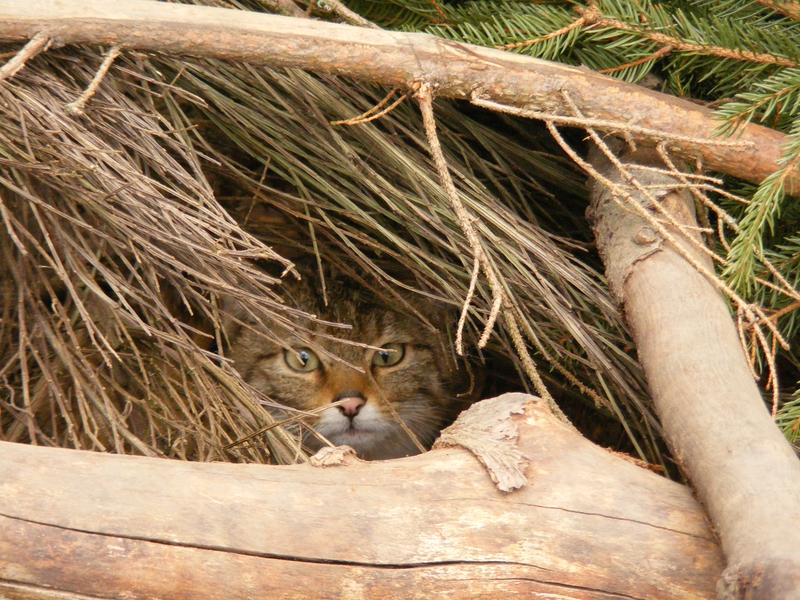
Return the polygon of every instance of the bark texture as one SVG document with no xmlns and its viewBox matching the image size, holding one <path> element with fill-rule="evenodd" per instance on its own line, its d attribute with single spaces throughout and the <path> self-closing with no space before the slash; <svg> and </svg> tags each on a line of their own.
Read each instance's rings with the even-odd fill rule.
<svg viewBox="0 0 800 600">
<path fill-rule="evenodd" d="M 543 402 L 515 393 L 488 402 L 518 436 L 515 450 L 528 458 L 527 485 L 512 493 L 501 492 L 471 451 L 449 447 L 406 459 L 365 463 L 343 454 L 340 467 L 203 464 L 0 443 L 0 595 L 10 598 L 52 598 L 55 591 L 78 598 L 332 598 L 536 598 L 710 598 L 722 567 L 720 552 L 702 511 L 687 488 L 641 468 L 589 442 L 550 414 Z M 476 430 L 463 422 L 468 432 L 454 437 L 478 445 Z"/>
<path fill-rule="evenodd" d="M 719 598 L 780 599 L 800 598 L 800 560 L 796 559 L 800 540 L 800 462 L 771 419 L 749 369 L 727 303 L 712 284 L 639 216 L 615 203 L 606 189 L 595 183 L 593 205 L 597 239 L 612 288 L 622 302 L 667 440 L 674 454 L 696 488 L 715 525 L 729 565 L 719 587 Z M 674 181 L 660 175 L 645 175 L 636 171 L 642 184 L 664 186 L 659 199 L 679 223 L 696 227 L 693 199 L 684 191 L 669 190 Z M 660 166 L 658 157 L 645 152 L 629 157 L 628 162 Z M 620 177 L 607 162 L 595 156 L 594 163 L 603 174 L 620 183 Z M 711 260 L 684 241 L 679 243 L 712 273 Z"/>
<path fill-rule="evenodd" d="M 572 116 L 573 112 L 565 105 L 563 91 L 567 92 L 585 117 L 606 119 L 694 138 L 712 138 L 719 123 L 708 109 L 691 102 L 629 84 L 590 71 L 501 51 L 454 42 L 422 34 L 393 32 L 318 21 L 217 8 L 138 0 L 0 0 L 0 40 L 26 40 L 43 31 L 58 44 L 106 44 L 178 55 L 204 56 L 282 67 L 296 67 L 312 71 L 326 72 L 389 86 L 409 87 L 416 82 L 429 82 L 438 96 L 466 99 L 477 97 L 524 108 Z M 688 142 L 671 142 L 672 151 L 701 157 L 708 168 L 758 183 L 775 169 L 786 136 L 774 130 L 751 124 L 743 127 L 739 137 L 748 147 L 719 146 Z M 800 172 L 796 171 L 786 178 L 786 189 L 791 193 L 800 192 Z M 631 137 L 644 142 L 653 140 L 634 132 Z"/>
</svg>

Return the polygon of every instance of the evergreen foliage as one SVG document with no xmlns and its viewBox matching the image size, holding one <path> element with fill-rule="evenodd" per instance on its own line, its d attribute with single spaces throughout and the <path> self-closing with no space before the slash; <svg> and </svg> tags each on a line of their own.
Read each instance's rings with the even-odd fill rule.
<svg viewBox="0 0 800 600">
<path fill-rule="evenodd" d="M 600 0 L 587 2 L 510 0 L 348 0 L 348 6 L 383 27 L 424 32 L 454 40 L 491 47 L 570 64 L 582 65 L 631 82 L 641 82 L 649 75 L 656 75 L 663 91 L 707 103 L 717 108 L 720 135 L 734 135 L 740 125 L 754 121 L 788 134 L 779 169 L 750 192 L 747 207 L 724 207 L 738 220 L 738 229 L 722 253 L 727 253 L 727 263 L 720 274 L 746 298 L 773 311 L 782 336 L 795 347 L 798 341 L 797 310 L 800 306 L 797 283 L 800 260 L 799 214 L 784 191 L 784 177 L 800 163 L 800 2 L 770 0 Z M 800 390 L 794 390 L 778 418 L 787 435 L 797 438 L 800 425 Z M 785 387 L 800 378 L 799 356 L 794 349 L 778 353 Z M 794 294 L 777 293 L 771 286 L 782 277 L 794 285 Z M 766 258 L 781 273 L 779 277 L 764 264 Z M 755 362 L 761 362 L 760 349 L 752 349 Z"/>
</svg>

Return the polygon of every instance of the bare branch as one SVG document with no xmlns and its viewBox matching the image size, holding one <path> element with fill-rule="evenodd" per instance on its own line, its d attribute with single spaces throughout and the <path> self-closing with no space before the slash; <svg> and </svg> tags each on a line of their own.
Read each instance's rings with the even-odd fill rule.
<svg viewBox="0 0 800 600">
<path fill-rule="evenodd" d="M 327 10 L 334 13 L 350 24 L 362 27 L 366 27 L 376 29 L 380 29 L 378 26 L 350 9 L 338 0 L 324 0 L 317 3 L 317 7 L 323 10 Z"/>
<path fill-rule="evenodd" d="M 697 232 L 685 234 L 679 230 L 686 224 L 695 227 L 694 200 L 686 187 L 673 188 L 681 179 L 656 173 L 639 175 L 641 187 L 622 194 L 614 187 L 628 180 L 626 163 L 660 164 L 661 156 L 651 149 L 617 161 L 597 150 L 590 159 L 596 174 L 592 193 L 595 233 L 610 285 L 622 302 L 666 437 L 681 467 L 686 471 L 718 530 L 729 565 L 719 587 L 719 598 L 795 598 L 800 574 L 800 564 L 793 555 L 799 539 L 793 524 L 799 519 L 800 472 L 796 456 L 768 414 L 747 362 L 728 305 L 714 276 L 711 259 L 697 248 L 701 241 Z M 645 192 L 644 183 L 664 186 L 657 202 L 675 218 L 664 226 L 651 220 L 656 212 L 651 192 Z M 739 308 L 740 323 L 752 323 L 764 313 L 741 302 Z M 774 353 L 759 326 L 751 329 L 768 358 Z M 694 243 L 688 243 L 688 235 L 694 235 Z"/>
<path fill-rule="evenodd" d="M 28 1 L 0 0 L 0 40 L 26 40 L 44 30 L 60 43 L 89 43 L 233 60 L 339 74 L 392 87 L 407 88 L 413 80 L 429 82 L 439 97 L 470 99 L 474 97 L 544 113 L 566 114 L 561 90 L 566 90 L 587 118 L 624 123 L 637 128 L 660 131 L 684 138 L 671 148 L 680 155 L 701 158 L 707 168 L 758 183 L 777 168 L 785 135 L 751 123 L 741 129 L 737 138 L 746 147 L 700 144 L 692 140 L 713 138 L 718 125 L 711 110 L 671 96 L 615 80 L 590 71 L 487 48 L 458 43 L 422 34 L 404 33 L 226 9 L 136 0 L 118 0 L 112 4 L 102 0 L 32 0 Z M 800 172 L 795 168 L 787 178 L 787 192 L 800 192 Z M 631 139 L 645 141 L 653 136 L 630 129 Z"/>
<path fill-rule="evenodd" d="M 305 12 L 291 0 L 262 0 L 263 5 L 267 6 L 271 10 L 279 14 L 294 17 L 305 17 Z"/>
<path fill-rule="evenodd" d="M 87 88 L 77 99 L 66 106 L 67 111 L 72 114 L 79 115 L 83 114 L 86 104 L 94 95 L 103 79 L 121 50 L 117 45 L 109 49 L 104 58 L 94 77 Z"/>
<path fill-rule="evenodd" d="M 0 68 L 0 81 L 12 77 L 23 68 L 28 61 L 47 48 L 52 40 L 44 33 L 38 32 L 13 57 Z"/>
</svg>

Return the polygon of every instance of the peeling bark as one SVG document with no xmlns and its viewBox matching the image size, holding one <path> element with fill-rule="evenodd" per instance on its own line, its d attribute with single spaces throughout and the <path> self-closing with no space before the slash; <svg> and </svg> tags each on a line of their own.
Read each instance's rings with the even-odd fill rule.
<svg viewBox="0 0 800 600">
<path fill-rule="evenodd" d="M 525 469 L 528 461 L 518 447 L 518 431 L 515 423 L 510 419 L 511 415 L 525 412 L 526 396 L 520 395 L 511 400 L 505 396 L 477 403 L 462 413 L 456 423 L 444 430 L 435 444 L 433 448 L 443 448 L 459 446 L 469 450 L 486 468 L 492 480 L 501 491 L 508 492 L 521 488 L 527 483 Z"/>
</svg>

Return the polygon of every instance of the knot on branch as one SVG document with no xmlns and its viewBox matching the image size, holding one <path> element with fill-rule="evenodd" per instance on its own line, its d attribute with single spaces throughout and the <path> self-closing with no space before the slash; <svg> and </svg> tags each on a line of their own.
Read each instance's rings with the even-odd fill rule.
<svg viewBox="0 0 800 600">
<path fill-rule="evenodd" d="M 774 559 L 766 561 L 734 564 L 727 566 L 717 583 L 717 597 L 724 600 L 740 598 L 750 598 L 754 600 L 766 600 L 774 598 L 794 598 L 800 585 L 800 562 L 793 559 Z"/>
<path fill-rule="evenodd" d="M 603 17 L 602 13 L 594 3 L 590 3 L 586 8 L 580 7 L 576 9 L 581 16 L 581 19 L 584 25 L 592 25 L 600 21 Z"/>
</svg>

